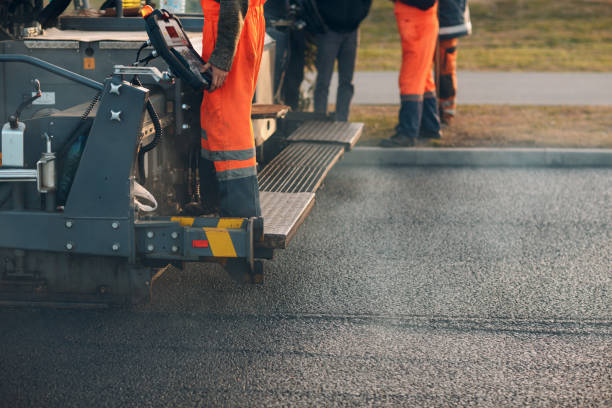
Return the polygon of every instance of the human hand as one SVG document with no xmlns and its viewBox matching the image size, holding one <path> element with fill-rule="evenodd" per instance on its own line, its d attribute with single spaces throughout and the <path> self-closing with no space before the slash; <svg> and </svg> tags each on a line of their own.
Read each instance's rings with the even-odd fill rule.
<svg viewBox="0 0 612 408">
<path fill-rule="evenodd" d="M 228 72 L 220 69 L 209 63 L 206 63 L 204 67 L 204 71 L 206 71 L 210 68 L 212 68 L 212 79 L 209 90 L 207 91 L 212 92 L 219 88 L 223 85 L 228 74 Z"/>
</svg>

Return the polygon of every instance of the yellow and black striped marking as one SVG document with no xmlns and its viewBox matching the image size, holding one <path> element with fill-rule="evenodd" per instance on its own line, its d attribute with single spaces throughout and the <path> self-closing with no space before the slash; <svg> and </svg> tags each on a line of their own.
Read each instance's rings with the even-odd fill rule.
<svg viewBox="0 0 612 408">
<path fill-rule="evenodd" d="M 212 256 L 222 258 L 234 258 L 238 257 L 236 245 L 232 240 L 231 230 L 239 230 L 243 229 L 248 221 L 243 218 L 214 218 L 200 217 L 196 218 L 192 217 L 173 217 L 169 220 L 179 223 L 182 227 L 198 228 L 202 228 L 206 236 L 206 240 L 195 240 L 191 243 L 193 248 L 210 248 Z M 238 245 L 239 248 L 244 245 Z"/>
</svg>

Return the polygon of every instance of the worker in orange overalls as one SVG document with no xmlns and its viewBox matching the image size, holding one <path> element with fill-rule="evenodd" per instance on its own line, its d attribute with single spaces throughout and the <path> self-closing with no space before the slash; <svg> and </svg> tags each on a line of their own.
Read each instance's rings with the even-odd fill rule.
<svg viewBox="0 0 612 408">
<path fill-rule="evenodd" d="M 401 39 L 402 53 L 402 61 L 399 80 L 401 103 L 399 114 L 399 122 L 396 128 L 396 134 L 380 142 L 382 147 L 398 147 L 413 146 L 418 136 L 429 138 L 440 138 L 440 123 L 432 68 L 438 33 L 437 0 L 396 0 L 394 10 Z"/>
<path fill-rule="evenodd" d="M 440 116 L 443 125 L 449 125 L 456 114 L 456 107 L 457 79 L 456 75 L 458 38 L 470 34 L 472 29 L 467 0 L 439 0 L 439 10 L 438 14 L 440 27 L 439 32 L 439 94 Z"/>
<path fill-rule="evenodd" d="M 208 92 L 204 92 L 201 108 L 201 139 L 202 155 L 200 163 L 201 194 L 208 207 L 218 204 L 221 217 L 249 217 L 261 215 L 257 177 L 255 144 L 251 120 L 251 107 L 257 80 L 265 38 L 265 27 L 263 7 L 265 0 L 200 0 L 204 16 L 202 56 L 212 70 L 212 83 Z"/>
</svg>

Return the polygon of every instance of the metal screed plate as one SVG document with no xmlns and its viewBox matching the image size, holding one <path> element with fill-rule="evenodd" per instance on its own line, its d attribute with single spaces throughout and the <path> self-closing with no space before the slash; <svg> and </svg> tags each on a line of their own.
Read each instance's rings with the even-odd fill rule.
<svg viewBox="0 0 612 408">
<path fill-rule="evenodd" d="M 364 123 L 339 122 L 321 121 L 306 121 L 294 132 L 288 138 L 289 141 L 296 142 L 315 142 L 336 143 L 344 145 L 348 151 L 357 143 L 363 131 Z"/>
<path fill-rule="evenodd" d="M 271 248 L 286 248 L 288 244 L 313 207 L 315 200 L 315 193 L 290 193 L 268 192 L 261 191 L 260 194 L 260 200 L 264 222 L 264 246 Z"/>
<path fill-rule="evenodd" d="M 342 145 L 322 143 L 295 143 L 288 146 L 263 169 L 259 176 L 260 191 L 295 193 L 300 192 L 316 192 L 328 172 L 344 153 L 344 149 Z"/>
</svg>

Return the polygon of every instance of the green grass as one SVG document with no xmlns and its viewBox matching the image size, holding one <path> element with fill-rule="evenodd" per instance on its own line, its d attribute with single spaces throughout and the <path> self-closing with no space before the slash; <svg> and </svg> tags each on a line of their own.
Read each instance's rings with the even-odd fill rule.
<svg viewBox="0 0 612 408">
<path fill-rule="evenodd" d="M 612 70 L 612 0 L 583 0 L 578 2 L 566 0 L 471 0 L 470 5 L 474 35 L 460 39 L 458 64 L 461 70 L 488 70 L 591 71 L 606 72 Z M 358 65 L 358 70 L 399 70 L 401 55 L 399 39 L 391 1 L 375 0 L 371 13 L 362 26 Z"/>
<path fill-rule="evenodd" d="M 612 148 L 612 107 L 573 107 L 557 106 L 549 107 L 486 105 L 459 106 L 458 115 L 452 125 L 444 130 L 443 139 L 428 144 L 439 147 L 472 147 L 485 146 L 508 147 L 570 147 L 593 148 Z M 364 122 L 366 126 L 364 134 L 360 140 L 360 145 L 368 146 L 377 145 L 381 139 L 386 138 L 394 133 L 399 106 L 378 106 L 354 105 L 351 109 L 350 121 Z"/>
</svg>

